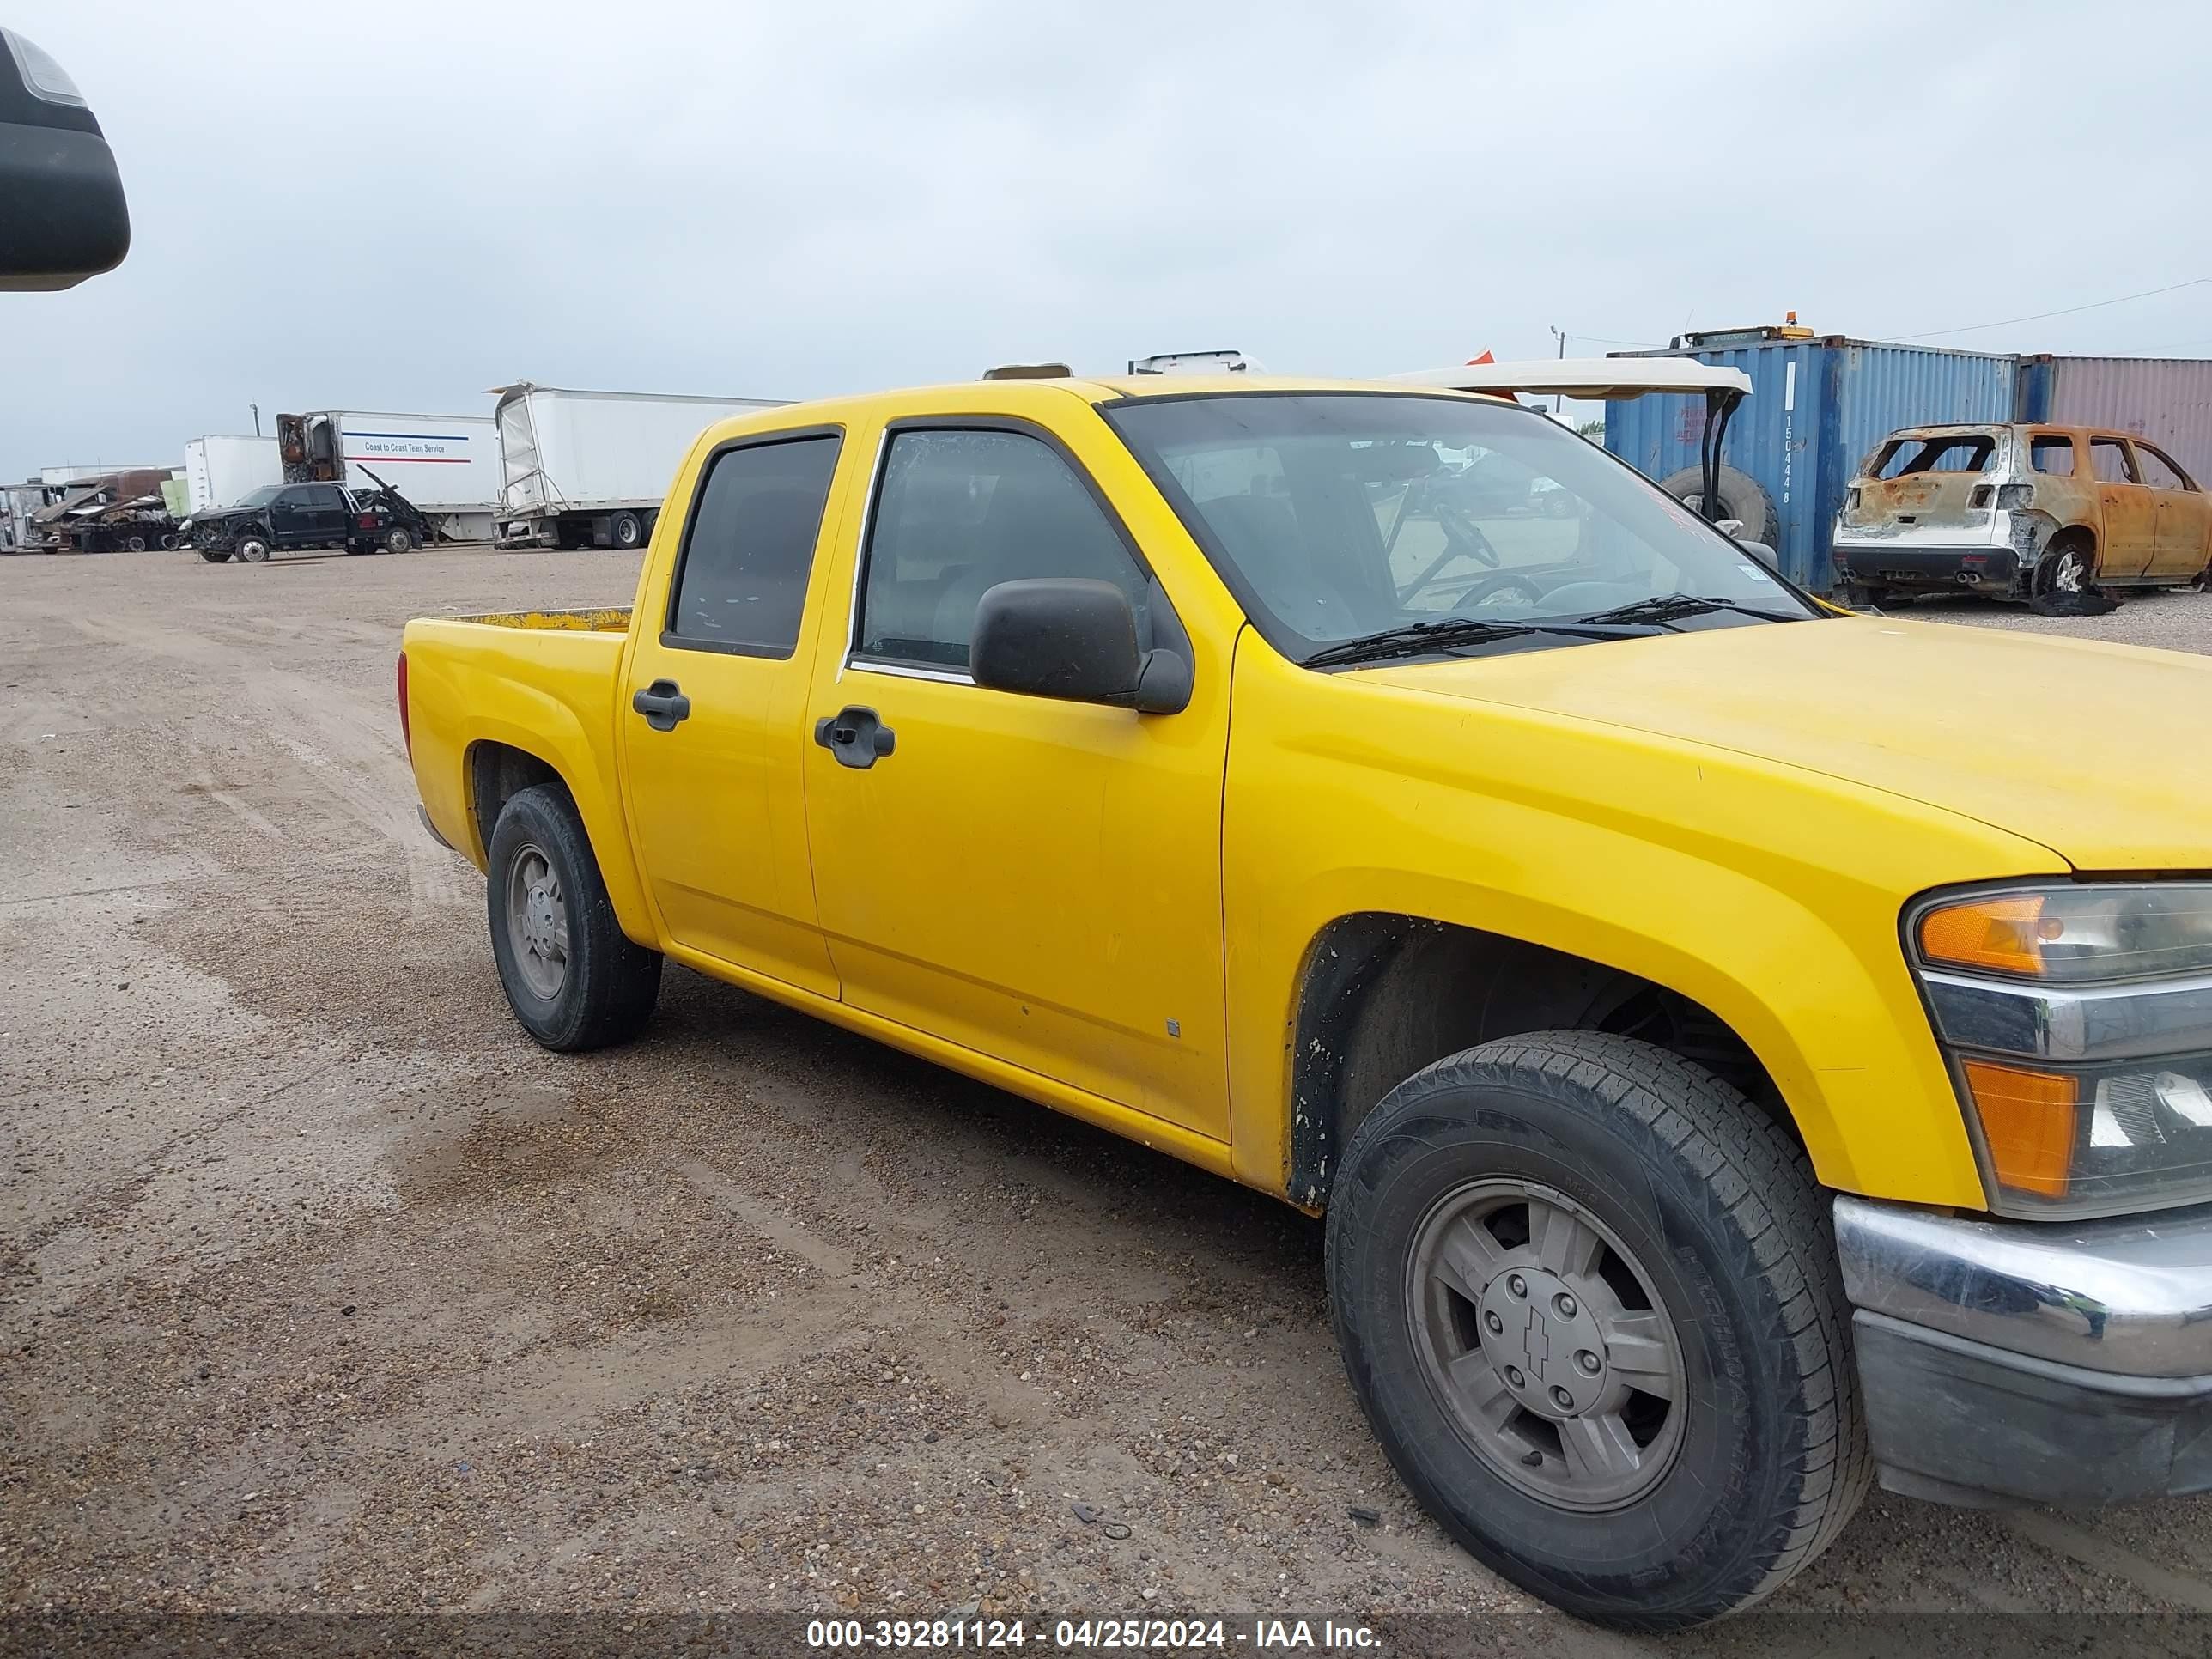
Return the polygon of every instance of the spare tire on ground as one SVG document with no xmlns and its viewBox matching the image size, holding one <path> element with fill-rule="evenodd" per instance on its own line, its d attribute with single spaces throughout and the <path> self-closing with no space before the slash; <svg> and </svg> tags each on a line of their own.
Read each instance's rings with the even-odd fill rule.
<svg viewBox="0 0 2212 1659">
<path fill-rule="evenodd" d="M 1764 487 L 1737 469 L 1724 465 L 1718 468 L 1717 484 L 1721 507 L 1715 519 L 1735 519 L 1742 522 L 1741 539 L 1776 547 L 1780 528 L 1772 498 Z M 1661 488 L 1696 509 L 1702 509 L 1703 469 L 1693 466 L 1679 471 L 1661 481 Z"/>
</svg>

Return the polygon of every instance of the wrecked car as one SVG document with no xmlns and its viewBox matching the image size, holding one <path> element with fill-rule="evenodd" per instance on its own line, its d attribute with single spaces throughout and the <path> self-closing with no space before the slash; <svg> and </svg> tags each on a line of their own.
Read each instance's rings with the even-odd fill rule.
<svg viewBox="0 0 2212 1659">
<path fill-rule="evenodd" d="M 2045 424 L 1931 426 L 1894 432 L 1875 447 L 1854 476 L 1833 531 L 1833 567 L 1856 604 L 1881 604 L 1918 592 L 1971 591 L 2007 599 L 2050 599 L 2095 589 L 2201 584 L 2212 558 L 2212 498 L 2165 452 L 2129 434 Z"/>
<path fill-rule="evenodd" d="M 340 547 L 350 553 L 404 553 L 430 540 L 429 528 L 422 515 L 388 485 L 358 492 L 331 483 L 264 485 L 229 507 L 204 512 L 186 521 L 180 531 L 207 562 L 263 562 L 276 550 Z"/>
</svg>

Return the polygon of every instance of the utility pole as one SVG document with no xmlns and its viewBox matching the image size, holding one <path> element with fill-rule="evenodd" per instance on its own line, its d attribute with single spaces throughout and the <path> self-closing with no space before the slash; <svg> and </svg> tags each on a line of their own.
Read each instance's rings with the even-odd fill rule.
<svg viewBox="0 0 2212 1659">
<path fill-rule="evenodd" d="M 258 403 L 249 404 L 252 413 L 254 427 L 254 433 L 257 438 L 262 435 Z"/>
<path fill-rule="evenodd" d="M 1563 362 L 1568 337 L 1565 332 L 1553 325 L 1547 325 L 1558 341 L 1557 357 Z M 1555 392 L 1554 405 L 1555 416 L 1561 411 L 1562 398 Z"/>
</svg>

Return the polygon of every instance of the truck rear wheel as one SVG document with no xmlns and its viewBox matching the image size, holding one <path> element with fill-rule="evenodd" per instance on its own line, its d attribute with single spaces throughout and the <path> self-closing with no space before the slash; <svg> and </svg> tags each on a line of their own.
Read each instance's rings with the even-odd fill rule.
<svg viewBox="0 0 2212 1659">
<path fill-rule="evenodd" d="M 499 815 L 489 847 L 488 909 L 492 946 L 503 988 L 518 1021 L 539 1044 L 557 1052 L 577 1052 L 628 1042 L 644 1028 L 657 1001 L 663 958 L 625 937 L 613 912 L 587 836 L 565 789 L 540 784 L 512 796 Z"/>
<path fill-rule="evenodd" d="M 402 554 L 411 550 L 416 544 L 413 535 L 406 527 L 395 526 L 388 528 L 381 537 L 381 547 L 384 551 L 392 554 Z"/>
<path fill-rule="evenodd" d="M 240 561 L 250 563 L 265 562 L 270 556 L 273 544 L 269 534 L 258 530 L 250 530 L 240 534 L 234 544 L 233 553 Z"/>
<path fill-rule="evenodd" d="M 634 550 L 641 544 L 645 538 L 642 520 L 636 513 L 623 511 L 612 514 L 608 522 L 608 536 L 611 545 L 619 549 Z"/>
<path fill-rule="evenodd" d="M 1605 1033 L 1557 1031 L 1495 1042 L 1439 1061 L 1395 1089 L 1354 1131 L 1328 1211 L 1328 1273 L 1339 1341 L 1353 1389 L 1395 1467 L 1429 1512 L 1486 1565 L 1571 1613 L 1617 1627 L 1656 1631 L 1690 1627 L 1756 1601 L 1790 1578 L 1842 1530 L 1872 1477 L 1828 1210 L 1802 1152 L 1783 1130 L 1719 1079 L 1660 1048 Z"/>
</svg>

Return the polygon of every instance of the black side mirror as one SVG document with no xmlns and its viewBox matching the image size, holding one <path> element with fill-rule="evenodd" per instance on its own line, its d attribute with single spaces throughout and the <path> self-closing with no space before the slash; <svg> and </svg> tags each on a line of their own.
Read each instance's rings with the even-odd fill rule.
<svg viewBox="0 0 2212 1659">
<path fill-rule="evenodd" d="M 1163 649 L 1139 651 L 1133 609 L 1122 590 L 1104 580 L 1071 579 L 1025 579 L 997 584 L 985 592 L 979 603 L 971 638 L 970 675 L 979 686 L 1028 695 L 1132 708 L 1143 714 L 1171 714 L 1188 707 L 1192 690 L 1190 665 L 1180 653 Z"/>
<path fill-rule="evenodd" d="M 128 210 L 119 173 L 98 124 L 67 74 L 55 60 L 15 31 L 0 27 L 0 290 L 64 289 L 120 264 L 131 245 Z"/>
</svg>

